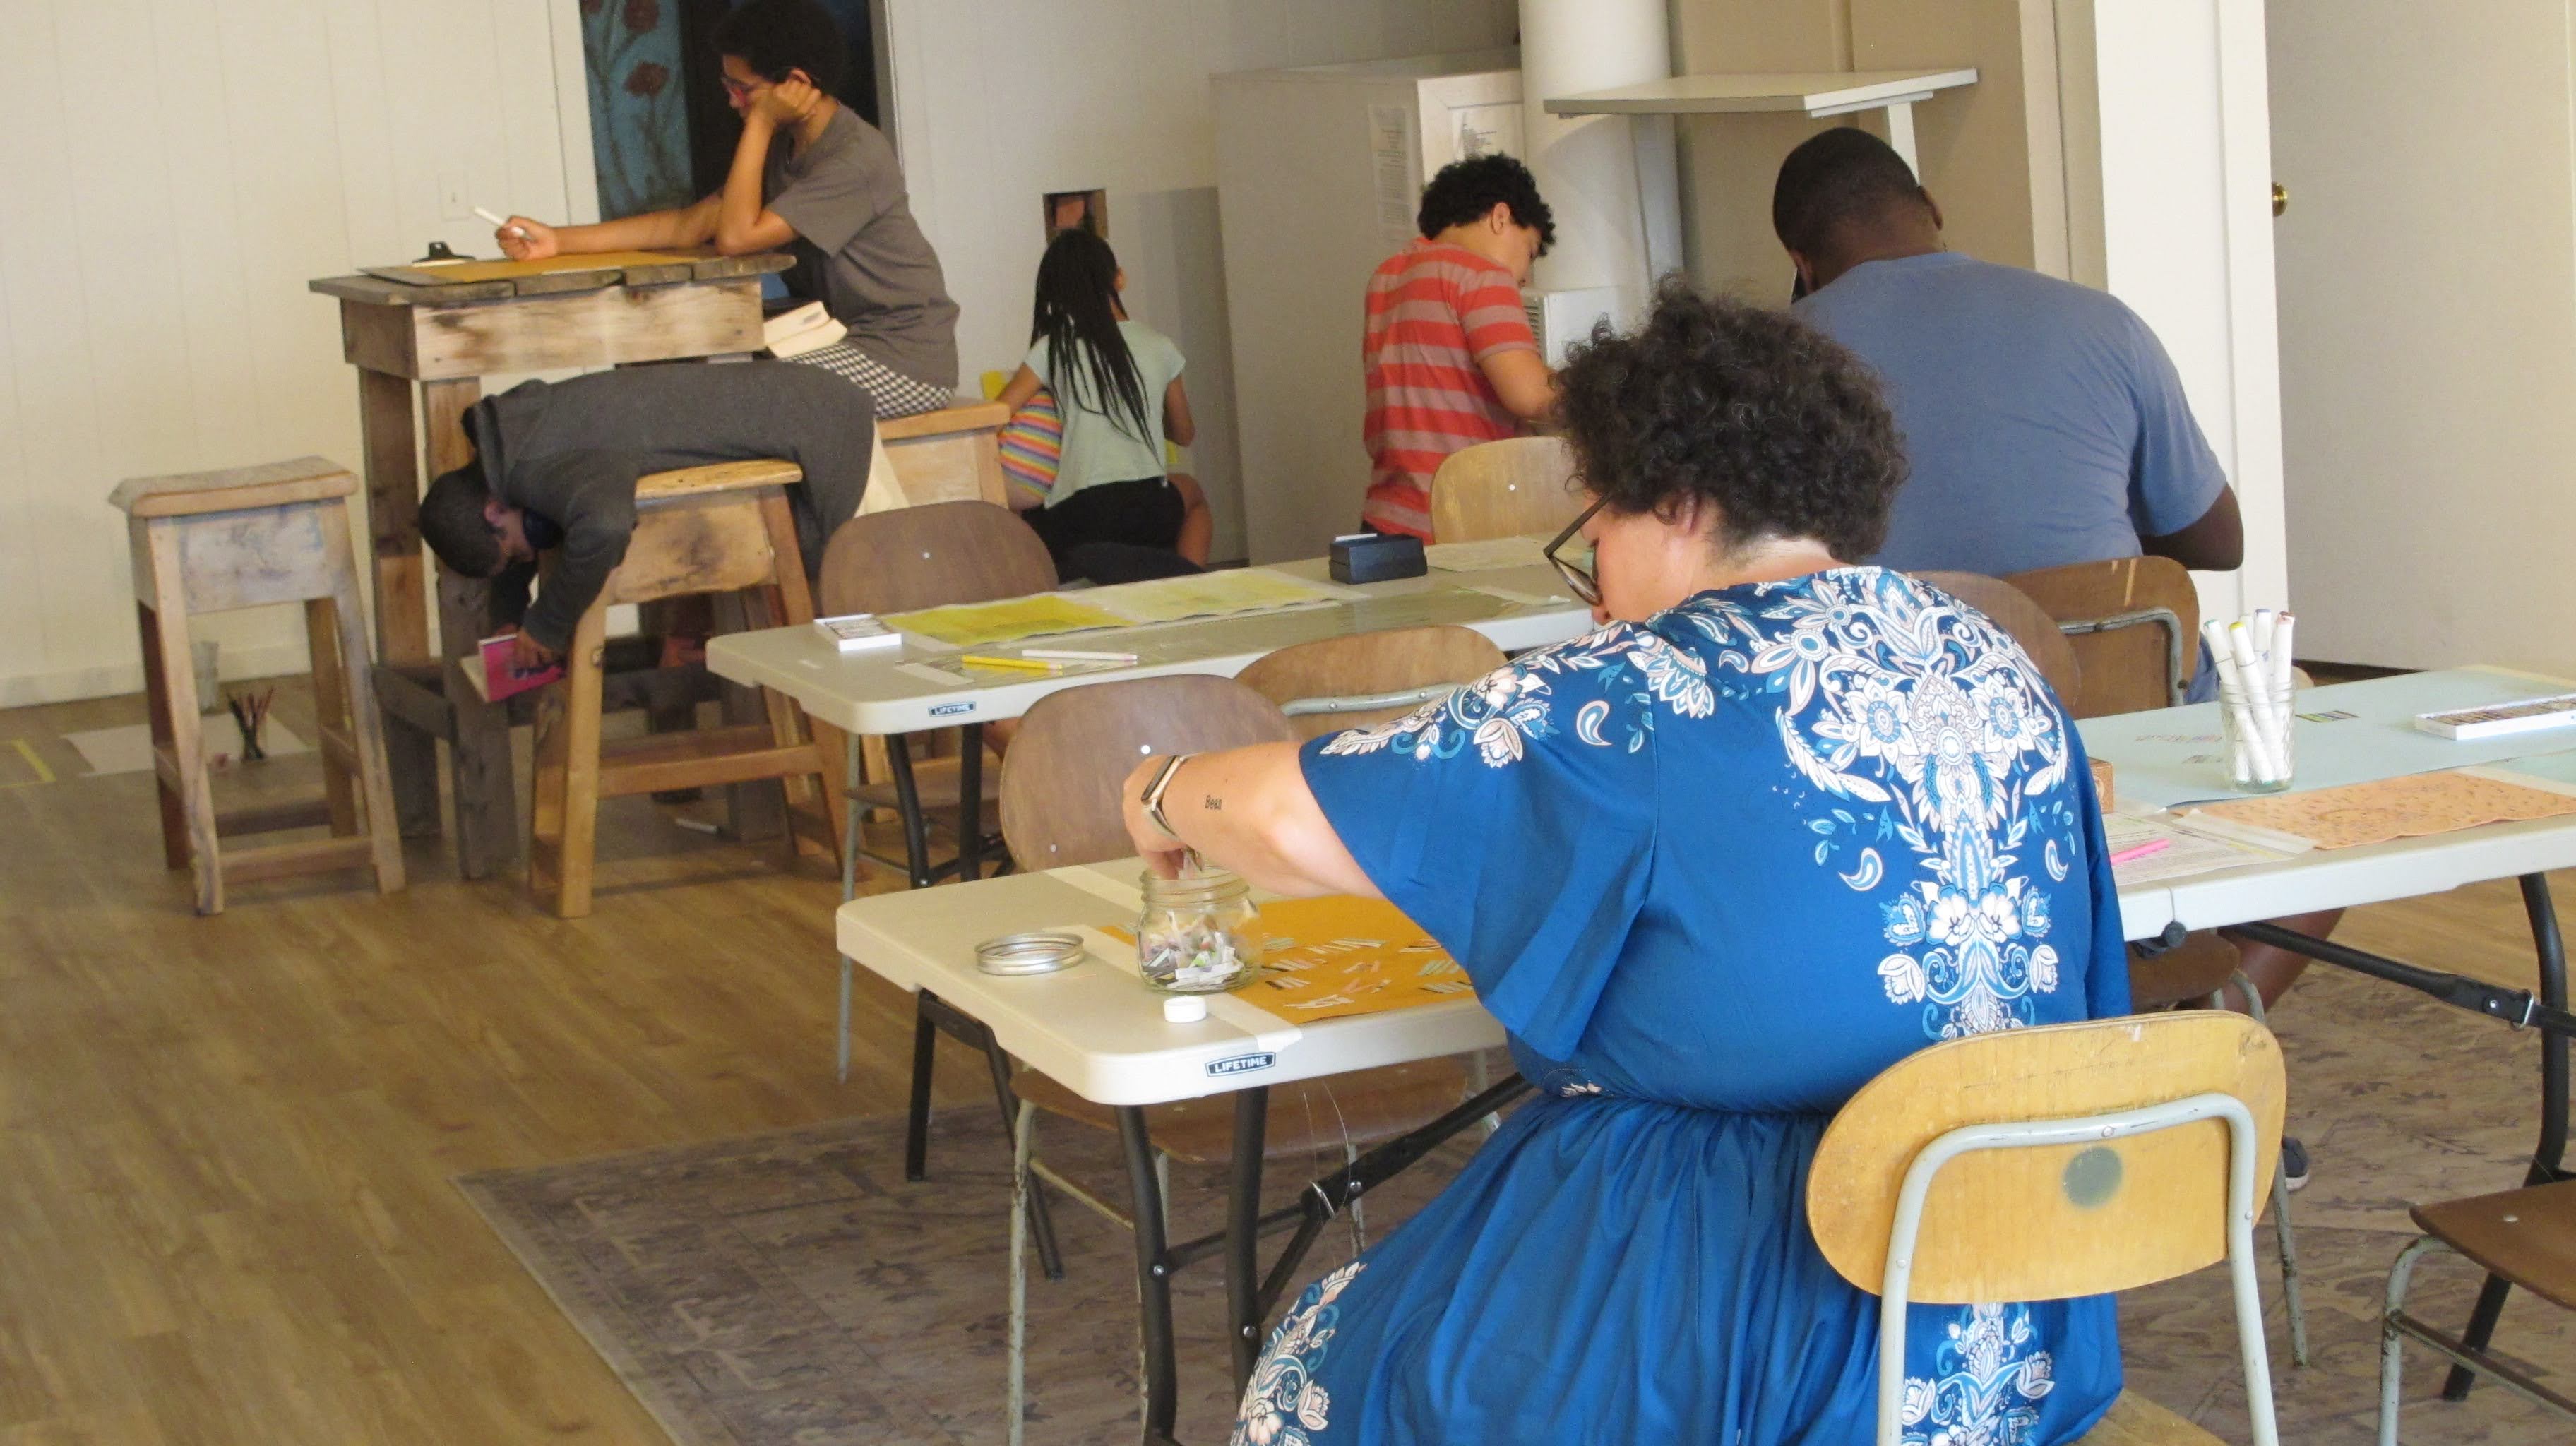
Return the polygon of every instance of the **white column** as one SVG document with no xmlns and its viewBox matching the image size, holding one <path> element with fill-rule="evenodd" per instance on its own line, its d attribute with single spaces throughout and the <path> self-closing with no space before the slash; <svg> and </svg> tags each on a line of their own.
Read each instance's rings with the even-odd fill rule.
<svg viewBox="0 0 2576 1446">
<path fill-rule="evenodd" d="M 1634 132 L 1624 116 L 1562 118 L 1545 113 L 1545 100 L 1670 76 L 1671 52 L 1665 0 L 1520 0 L 1525 157 L 1555 218 L 1556 246 L 1536 267 L 1532 285 L 1543 292 L 1612 286 L 1621 292 L 1623 319 L 1641 308 L 1656 269 L 1679 265 L 1679 211 L 1670 121 L 1648 121 Z"/>
</svg>

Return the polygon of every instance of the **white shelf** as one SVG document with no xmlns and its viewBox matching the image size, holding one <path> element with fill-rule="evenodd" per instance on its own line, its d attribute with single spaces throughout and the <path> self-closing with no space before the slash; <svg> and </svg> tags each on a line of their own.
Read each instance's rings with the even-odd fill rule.
<svg viewBox="0 0 2576 1446">
<path fill-rule="evenodd" d="M 1688 75 L 1544 101 L 1544 109 L 1553 115 L 1675 115 L 1768 112 L 1799 112 L 1818 117 L 1919 102 L 1940 90 L 1972 84 L 1979 78 L 1975 68 L 1889 71 Z"/>
</svg>

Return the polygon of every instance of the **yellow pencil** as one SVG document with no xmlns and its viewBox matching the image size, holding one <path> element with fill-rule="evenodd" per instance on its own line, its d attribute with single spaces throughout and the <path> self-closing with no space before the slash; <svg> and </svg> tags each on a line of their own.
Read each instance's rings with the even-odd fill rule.
<svg viewBox="0 0 2576 1446">
<path fill-rule="evenodd" d="M 957 661 L 966 666 L 1050 673 L 1062 671 L 1062 664 L 1033 659 L 975 655 L 962 655 Z"/>
</svg>

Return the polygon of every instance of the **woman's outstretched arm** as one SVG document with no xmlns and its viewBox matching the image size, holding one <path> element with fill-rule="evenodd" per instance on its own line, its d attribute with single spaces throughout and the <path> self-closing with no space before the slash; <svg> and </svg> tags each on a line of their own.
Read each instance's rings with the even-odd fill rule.
<svg viewBox="0 0 2576 1446">
<path fill-rule="evenodd" d="M 1164 832 L 1144 811 L 1142 795 L 1166 760 L 1149 758 L 1128 777 L 1122 794 L 1126 823 L 1139 852 L 1159 875 L 1175 876 L 1189 850 L 1244 877 L 1257 887 L 1290 897 L 1337 893 L 1376 897 L 1381 893 L 1344 846 L 1307 785 L 1300 765 L 1298 744 L 1273 743 L 1190 757 L 1180 765 L 1163 794 L 1163 812 L 1177 838 Z"/>
</svg>

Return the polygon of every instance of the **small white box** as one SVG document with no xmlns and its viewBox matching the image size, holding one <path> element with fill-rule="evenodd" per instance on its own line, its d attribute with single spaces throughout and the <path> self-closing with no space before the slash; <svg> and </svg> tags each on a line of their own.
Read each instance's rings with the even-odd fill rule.
<svg viewBox="0 0 2576 1446">
<path fill-rule="evenodd" d="M 2576 723 L 2576 693 L 2422 714 L 2416 716 L 2415 725 L 2422 732 L 2458 741 L 2474 741 L 2567 726 Z"/>
<path fill-rule="evenodd" d="M 875 615 L 862 613 L 814 619 L 814 626 L 833 642 L 842 654 L 901 648 L 902 636 Z"/>
</svg>

